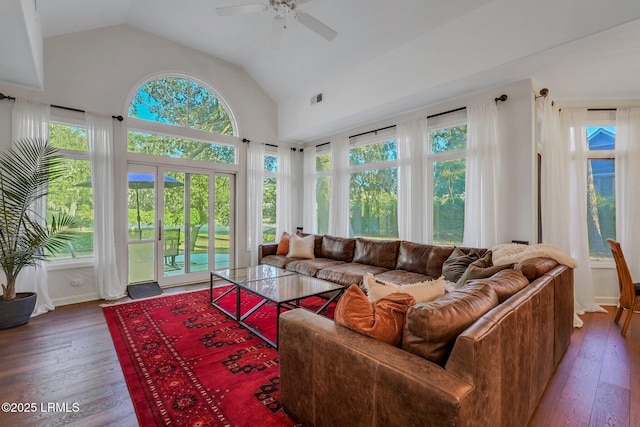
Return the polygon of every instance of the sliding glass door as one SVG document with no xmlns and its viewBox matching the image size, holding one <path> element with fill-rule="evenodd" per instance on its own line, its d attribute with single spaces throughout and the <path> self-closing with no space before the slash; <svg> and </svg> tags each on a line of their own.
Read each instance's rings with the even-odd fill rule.
<svg viewBox="0 0 640 427">
<path fill-rule="evenodd" d="M 233 259 L 234 213 L 233 208 L 235 204 L 234 175 L 194 169 L 154 167 L 132 164 L 129 169 L 129 197 L 128 210 L 129 232 L 129 283 L 157 280 L 163 286 L 208 280 L 209 271 L 216 268 L 230 267 Z"/>
</svg>

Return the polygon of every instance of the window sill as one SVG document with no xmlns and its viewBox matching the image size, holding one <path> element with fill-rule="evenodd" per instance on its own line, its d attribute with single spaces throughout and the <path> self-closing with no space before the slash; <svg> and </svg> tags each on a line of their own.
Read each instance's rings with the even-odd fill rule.
<svg viewBox="0 0 640 427">
<path fill-rule="evenodd" d="M 615 262 L 612 260 L 591 260 L 590 263 L 590 268 L 593 269 L 615 269 L 616 267 Z"/>
<path fill-rule="evenodd" d="M 79 260 L 69 260 L 51 261 L 47 262 L 47 271 L 55 271 L 75 269 L 84 268 L 93 268 L 95 263 L 93 258 L 86 258 Z"/>
</svg>

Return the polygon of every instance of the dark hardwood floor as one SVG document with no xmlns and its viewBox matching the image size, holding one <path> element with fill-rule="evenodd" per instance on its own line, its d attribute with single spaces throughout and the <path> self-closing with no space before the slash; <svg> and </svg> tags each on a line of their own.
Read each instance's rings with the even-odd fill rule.
<svg viewBox="0 0 640 427">
<path fill-rule="evenodd" d="M 137 426 L 137 421 L 118 361 L 100 306 L 98 301 L 59 307 L 54 311 L 32 319 L 26 326 L 0 331 L 0 403 L 36 403 L 36 412 L 9 413 L 0 412 L 0 425 L 21 427 L 70 425 L 81 426 Z M 530 427 L 582 426 L 640 426 L 640 314 L 635 315 L 626 338 L 620 337 L 620 327 L 613 323 L 614 307 L 607 307 L 610 313 L 593 313 L 583 316 L 584 328 L 574 330 L 570 346 L 547 389 L 530 423 Z M 209 286 L 205 284 L 166 290 L 165 294 Z M 68 411 L 58 411 L 48 407 L 47 403 L 68 405 Z"/>
</svg>

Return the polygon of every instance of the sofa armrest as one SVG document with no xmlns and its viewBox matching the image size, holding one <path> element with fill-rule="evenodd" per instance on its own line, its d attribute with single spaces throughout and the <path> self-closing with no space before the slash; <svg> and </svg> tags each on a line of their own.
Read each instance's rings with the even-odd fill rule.
<svg viewBox="0 0 640 427">
<path fill-rule="evenodd" d="M 267 256 L 270 255 L 276 255 L 277 251 L 278 243 L 270 243 L 268 244 L 260 244 L 258 248 L 258 264 L 262 264 L 262 258 Z"/>
<path fill-rule="evenodd" d="M 336 324 L 330 320 L 301 308 L 281 314 L 279 322 L 279 344 L 281 401 L 285 410 L 304 425 L 342 425 L 345 419 L 358 420 L 357 424 L 374 426 L 399 425 L 446 426 L 459 424 L 459 417 L 463 400 L 472 392 L 473 385 L 448 372 L 441 367 L 420 357 Z"/>
</svg>

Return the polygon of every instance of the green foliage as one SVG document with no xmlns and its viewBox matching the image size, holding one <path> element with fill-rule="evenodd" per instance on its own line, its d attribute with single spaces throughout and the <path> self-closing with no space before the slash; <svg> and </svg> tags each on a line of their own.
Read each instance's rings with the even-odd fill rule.
<svg viewBox="0 0 640 427">
<path fill-rule="evenodd" d="M 449 127 L 431 132 L 431 153 L 437 153 L 449 151 L 465 149 L 466 148 L 467 134 L 467 125 L 460 125 L 462 126 Z"/>
<path fill-rule="evenodd" d="M 128 140 L 128 151 L 130 152 L 178 158 L 190 159 L 221 163 L 232 164 L 235 162 L 235 148 L 231 146 L 225 145 L 166 136 L 133 131 L 129 131 Z"/>
<path fill-rule="evenodd" d="M 55 253 L 65 247 L 68 242 L 73 239 L 75 233 L 70 230 L 74 225 L 74 220 L 71 216 L 64 214 L 53 216 L 47 221 L 39 215 L 36 206 L 48 193 L 48 185 L 64 177 L 65 171 L 65 164 L 59 156 L 58 151 L 45 140 L 37 139 L 22 139 L 17 141 L 15 147 L 0 155 L 0 265 L 5 273 L 7 284 L 2 286 L 5 300 L 15 299 L 15 281 L 22 269 L 29 266 L 37 266 L 37 261 L 46 259 L 46 253 Z"/>
</svg>

